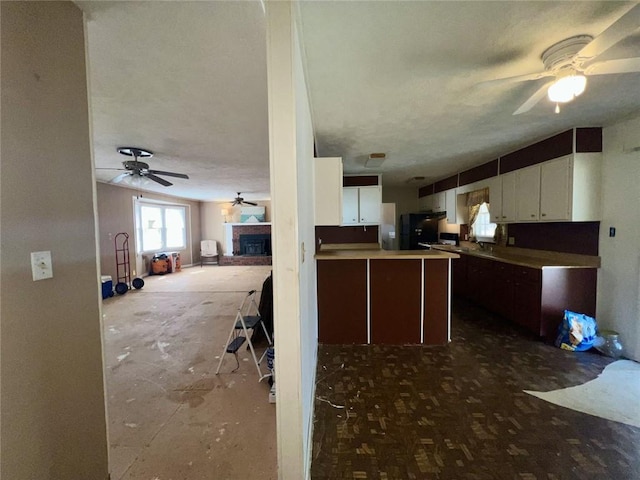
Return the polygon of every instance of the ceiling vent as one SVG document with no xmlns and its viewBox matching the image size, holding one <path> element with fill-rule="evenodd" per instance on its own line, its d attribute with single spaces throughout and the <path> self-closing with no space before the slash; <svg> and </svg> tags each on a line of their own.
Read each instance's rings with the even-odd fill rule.
<svg viewBox="0 0 640 480">
<path fill-rule="evenodd" d="M 411 184 L 415 184 L 424 183 L 426 177 L 422 176 L 413 176 L 415 177 L 411 177 L 405 181 L 407 182 L 405 183 Z"/>
<path fill-rule="evenodd" d="M 382 164 L 386 159 L 386 154 L 384 153 L 371 153 L 365 163 L 365 167 L 370 168 L 376 168 L 381 166 Z"/>
</svg>

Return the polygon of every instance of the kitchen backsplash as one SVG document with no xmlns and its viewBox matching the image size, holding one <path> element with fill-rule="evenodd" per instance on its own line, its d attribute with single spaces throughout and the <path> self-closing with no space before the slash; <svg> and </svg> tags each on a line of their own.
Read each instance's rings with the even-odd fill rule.
<svg viewBox="0 0 640 480">
<path fill-rule="evenodd" d="M 378 225 L 373 226 L 315 226 L 316 242 L 316 250 L 319 248 L 320 242 L 326 244 L 355 243 L 378 243 Z"/>
<path fill-rule="evenodd" d="M 558 222 L 556 223 L 530 223 L 508 224 L 507 229 L 507 239 L 513 238 L 515 242 L 513 246 L 522 248 L 598 256 L 599 230 L 600 222 Z"/>
</svg>

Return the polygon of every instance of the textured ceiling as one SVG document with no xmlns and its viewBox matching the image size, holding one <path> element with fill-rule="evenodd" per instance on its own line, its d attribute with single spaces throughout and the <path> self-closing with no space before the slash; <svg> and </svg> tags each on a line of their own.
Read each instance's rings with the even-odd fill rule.
<svg viewBox="0 0 640 480">
<path fill-rule="evenodd" d="M 547 80 L 479 85 L 487 80 L 542 71 L 541 53 L 553 43 L 576 34 L 598 35 L 635 4 L 627 2 L 593 1 L 537 2 L 313 1 L 299 3 L 307 82 L 319 156 L 343 156 L 347 173 L 372 172 L 363 166 L 370 152 L 386 152 L 387 160 L 374 173 L 382 172 L 384 184 L 421 185 L 470 167 L 573 126 L 605 126 L 640 110 L 640 73 L 588 77 L 587 91 L 556 115 L 546 98 L 524 115 L 512 116 L 513 112 Z M 119 167 L 122 160 L 115 147 L 129 145 L 147 148 L 157 153 L 149 162 L 152 168 L 187 173 L 191 180 L 171 179 L 173 187 L 152 186 L 156 191 L 201 200 L 229 200 L 239 190 L 247 200 L 269 198 L 267 89 L 265 43 L 265 19 L 261 2 L 77 2 L 88 14 L 88 44 L 95 158 L 97 167 Z M 606 52 L 600 60 L 640 56 L 639 30 Z M 108 181 L 120 172 L 98 169 L 98 181 Z M 424 183 L 406 183 L 412 176 L 426 176 Z"/>
</svg>

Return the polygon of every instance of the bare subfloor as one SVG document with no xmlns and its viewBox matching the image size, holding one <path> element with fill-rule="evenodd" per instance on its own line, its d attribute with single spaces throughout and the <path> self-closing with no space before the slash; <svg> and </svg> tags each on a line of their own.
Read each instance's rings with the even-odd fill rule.
<svg viewBox="0 0 640 480">
<path fill-rule="evenodd" d="M 240 349 L 240 370 L 230 374 L 236 365 L 232 355 L 226 355 L 220 375 L 215 375 L 217 364 L 239 305 L 250 289 L 260 290 L 272 267 L 205 266 L 188 268 L 170 275 L 146 277 L 144 289 L 103 300 L 103 314 L 111 478 L 115 480 L 277 479 L 275 405 L 268 403 L 269 386 L 266 381 L 259 383 L 256 369 L 246 348 Z"/>
</svg>

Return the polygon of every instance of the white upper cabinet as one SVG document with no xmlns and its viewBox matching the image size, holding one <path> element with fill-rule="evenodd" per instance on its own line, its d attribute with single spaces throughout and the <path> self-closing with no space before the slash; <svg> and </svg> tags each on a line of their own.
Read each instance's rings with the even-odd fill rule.
<svg viewBox="0 0 640 480">
<path fill-rule="evenodd" d="M 596 221 L 601 220 L 600 193 L 602 153 L 576 153 L 516 171 L 516 190 L 517 222 L 543 221 Z"/>
<path fill-rule="evenodd" d="M 342 224 L 346 225 L 359 224 L 359 193 L 358 191 L 359 187 L 344 187 L 342 190 L 343 205 L 342 216 Z"/>
<path fill-rule="evenodd" d="M 419 209 L 419 210 L 423 212 L 427 212 L 432 211 L 433 207 L 433 195 L 426 195 L 428 196 L 420 197 L 418 201 Z"/>
<path fill-rule="evenodd" d="M 446 218 L 448 224 L 453 224 L 457 223 L 457 207 L 456 188 L 455 188 L 444 191 L 445 201 L 444 205 L 445 209 L 439 211 L 446 211 Z"/>
<path fill-rule="evenodd" d="M 381 205 L 382 201 L 381 188 L 380 186 L 367 186 L 363 187 L 359 187 L 359 223 L 366 224 L 379 224 L 381 219 Z"/>
<path fill-rule="evenodd" d="M 442 191 L 444 192 L 439 192 L 432 195 L 432 208 L 433 212 L 442 212 L 446 211 L 446 192 Z"/>
<path fill-rule="evenodd" d="M 356 225 L 360 224 L 364 225 L 379 224 L 381 217 L 381 206 L 382 200 L 381 187 L 378 185 L 374 186 L 343 187 L 343 204 L 342 225 Z"/>
<path fill-rule="evenodd" d="M 342 158 L 338 157 L 314 158 L 314 197 L 315 225 L 340 225 L 342 221 L 343 203 L 343 169 Z"/>
<path fill-rule="evenodd" d="M 515 171 L 502 176 L 501 189 L 502 187 L 501 206 L 501 222 L 516 222 L 516 180 Z"/>
<path fill-rule="evenodd" d="M 489 195 L 490 200 L 489 207 L 492 222 L 497 223 L 516 222 L 516 187 L 515 189 L 516 181 L 515 172 L 511 172 L 506 174 L 494 177 L 488 179 Z"/>
<path fill-rule="evenodd" d="M 516 171 L 516 220 L 519 222 L 526 222 L 537 221 L 539 218 L 540 192 L 540 165 L 536 165 L 525 168 Z"/>
<path fill-rule="evenodd" d="M 545 221 L 556 221 L 567 220 L 571 218 L 572 178 L 571 170 L 572 166 L 569 156 L 563 158 L 547 162 L 540 165 L 540 220 Z"/>
</svg>

